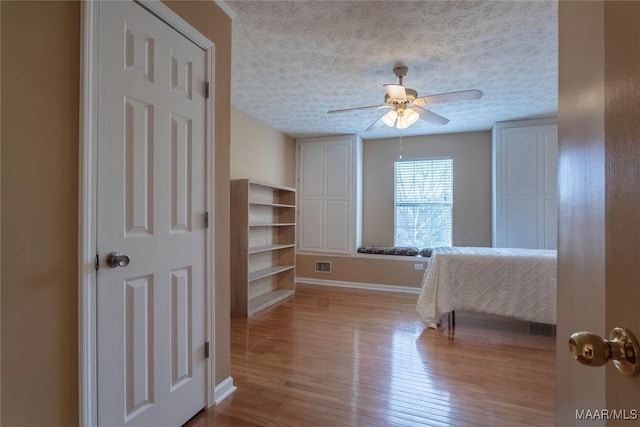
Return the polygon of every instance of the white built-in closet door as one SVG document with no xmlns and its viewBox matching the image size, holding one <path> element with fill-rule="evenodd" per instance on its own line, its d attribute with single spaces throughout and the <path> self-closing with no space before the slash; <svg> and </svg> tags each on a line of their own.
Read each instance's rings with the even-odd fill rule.
<svg viewBox="0 0 640 427">
<path fill-rule="evenodd" d="M 496 195 L 497 199 L 495 231 L 496 239 L 494 246 L 502 247 L 554 249 L 557 247 L 557 124 L 532 126 L 508 127 L 500 130 L 496 147 Z"/>
<path fill-rule="evenodd" d="M 325 220 L 325 249 L 331 251 L 349 253 L 349 223 L 350 217 L 349 213 L 350 199 L 351 154 L 352 150 L 350 141 L 337 141 L 331 143 L 327 143 L 325 147 L 326 153 L 326 188 L 324 212 Z"/>
<path fill-rule="evenodd" d="M 316 251 L 332 253 L 349 253 L 351 209 L 352 161 L 352 142 L 351 138 L 340 137 L 319 142 L 305 142 L 299 144 L 299 203 L 300 207 L 299 250 L 304 251 Z"/>
</svg>

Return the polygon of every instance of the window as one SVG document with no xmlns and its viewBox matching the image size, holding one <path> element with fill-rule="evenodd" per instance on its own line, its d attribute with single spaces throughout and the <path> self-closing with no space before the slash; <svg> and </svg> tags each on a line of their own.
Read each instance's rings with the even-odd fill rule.
<svg viewBox="0 0 640 427">
<path fill-rule="evenodd" d="M 394 238 L 396 246 L 412 246 L 420 248 L 446 246 L 452 246 L 452 209 L 453 187 L 453 160 L 449 158 L 433 158 L 416 160 L 397 160 L 394 165 L 394 215 L 395 223 Z"/>
</svg>

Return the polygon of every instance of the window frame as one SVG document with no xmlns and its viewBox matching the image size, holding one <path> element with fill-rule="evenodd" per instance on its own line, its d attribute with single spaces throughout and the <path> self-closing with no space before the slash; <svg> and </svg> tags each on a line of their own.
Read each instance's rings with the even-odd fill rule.
<svg viewBox="0 0 640 427">
<path fill-rule="evenodd" d="M 454 213 L 454 209 L 455 187 L 454 183 L 455 179 L 455 168 L 453 156 L 429 156 L 427 157 L 403 158 L 394 160 L 393 167 L 393 215 L 394 219 L 393 228 L 393 242 L 394 246 L 407 246 L 405 245 L 399 245 L 397 241 L 397 214 L 396 210 L 397 206 L 397 182 L 396 165 L 397 163 L 426 161 L 441 160 L 451 160 L 451 217 L 450 221 L 451 225 L 451 246 L 453 246 Z M 422 249 L 420 246 L 418 249 Z"/>
</svg>

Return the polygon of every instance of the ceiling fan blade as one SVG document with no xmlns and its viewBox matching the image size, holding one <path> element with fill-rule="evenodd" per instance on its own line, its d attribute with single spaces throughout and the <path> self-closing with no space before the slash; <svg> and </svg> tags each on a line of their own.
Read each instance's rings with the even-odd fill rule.
<svg viewBox="0 0 640 427">
<path fill-rule="evenodd" d="M 430 124 L 435 125 L 446 125 L 449 121 L 448 119 L 430 111 L 420 107 L 415 107 L 411 109 L 420 115 L 420 119 Z"/>
<path fill-rule="evenodd" d="M 461 101 L 468 100 L 472 100 L 482 98 L 483 94 L 480 90 L 475 89 L 469 90 L 452 92 L 425 96 L 419 97 L 415 99 L 414 104 L 419 106 L 426 105 L 441 103 Z"/>
<path fill-rule="evenodd" d="M 406 93 L 405 88 L 403 85 L 393 84 L 387 84 L 383 85 L 386 91 L 390 98 L 404 100 L 406 100 Z"/>
<path fill-rule="evenodd" d="M 388 113 L 385 113 L 378 119 L 369 126 L 365 131 L 366 132 L 379 130 L 387 127 L 384 122 L 383 117 Z"/>
<path fill-rule="evenodd" d="M 330 114 L 346 112 L 361 110 L 373 109 L 386 108 L 391 108 L 391 106 L 382 104 L 384 105 L 378 105 L 368 106 L 358 107 L 343 109 L 331 110 L 326 113 Z"/>
</svg>

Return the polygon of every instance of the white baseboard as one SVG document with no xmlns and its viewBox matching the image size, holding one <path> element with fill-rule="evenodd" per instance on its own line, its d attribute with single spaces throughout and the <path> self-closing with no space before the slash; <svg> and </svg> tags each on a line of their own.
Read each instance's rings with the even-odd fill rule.
<svg viewBox="0 0 640 427">
<path fill-rule="evenodd" d="M 214 405 L 218 405 L 235 391 L 237 387 L 233 385 L 233 378 L 230 376 L 224 380 L 217 385 L 214 389 Z"/>
<path fill-rule="evenodd" d="M 398 292 L 416 294 L 420 294 L 420 288 L 409 287 L 378 284 L 374 284 L 358 282 L 353 282 L 319 279 L 296 277 L 295 279 L 296 283 L 329 286 L 361 289 L 392 292 Z"/>
</svg>

